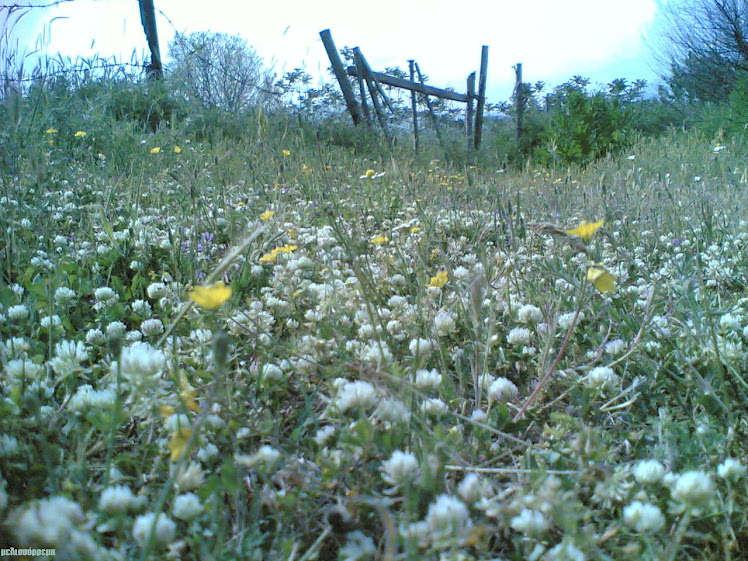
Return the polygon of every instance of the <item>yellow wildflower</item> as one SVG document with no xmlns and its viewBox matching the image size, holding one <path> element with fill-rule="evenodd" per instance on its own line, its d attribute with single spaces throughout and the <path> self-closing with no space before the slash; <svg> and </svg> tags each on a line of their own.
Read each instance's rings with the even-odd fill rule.
<svg viewBox="0 0 748 561">
<path fill-rule="evenodd" d="M 436 275 L 432 277 L 426 287 L 436 287 L 441 288 L 445 286 L 448 280 L 448 275 L 447 271 L 439 271 Z"/>
<path fill-rule="evenodd" d="M 603 268 L 595 266 L 589 266 L 587 272 L 587 280 L 591 282 L 600 293 L 614 292 L 616 291 L 615 276 L 610 273 Z"/>
<path fill-rule="evenodd" d="M 185 451 L 191 435 L 191 430 L 187 428 L 182 428 L 173 434 L 167 446 L 171 453 L 171 461 L 175 462 L 183 455 Z"/>
<path fill-rule="evenodd" d="M 370 179 L 371 178 L 376 174 L 375 170 L 371 169 L 367 169 L 364 175 L 365 177 Z"/>
<path fill-rule="evenodd" d="M 275 212 L 270 210 L 263 212 L 260 216 L 260 220 L 264 222 L 265 221 L 269 220 L 274 216 Z"/>
<path fill-rule="evenodd" d="M 177 154 L 180 154 L 182 151 L 181 147 L 177 145 L 176 144 L 173 148 L 173 152 Z"/>
<path fill-rule="evenodd" d="M 45 131 L 46 134 L 54 134 L 58 133 L 58 130 L 54 128 L 50 128 Z"/>
<path fill-rule="evenodd" d="M 85 131 L 76 131 L 78 132 L 74 133 L 74 137 L 78 138 L 82 138 L 88 135 L 87 134 Z"/>
<path fill-rule="evenodd" d="M 161 147 L 154 147 L 150 149 L 150 153 L 153 154 L 157 154 L 161 152 Z"/>
<path fill-rule="evenodd" d="M 380 235 L 371 239 L 371 243 L 374 244 L 381 244 L 385 243 L 390 240 L 385 236 Z"/>
<path fill-rule="evenodd" d="M 414 226 L 410 228 L 410 232 L 411 234 L 415 234 L 419 232 L 420 232 L 420 227 L 416 226 Z"/>
<path fill-rule="evenodd" d="M 291 154 L 290 150 L 285 149 L 283 150 L 282 151 L 282 155 L 285 157 L 287 157 L 291 155 Z"/>
<path fill-rule="evenodd" d="M 271 263 L 275 262 L 279 253 L 289 253 L 297 249 L 297 245 L 285 245 L 283 246 L 274 248 L 274 249 L 260 257 L 259 262 L 262 263 Z"/>
<path fill-rule="evenodd" d="M 600 227 L 604 224 L 604 220 L 600 220 L 593 223 L 589 223 L 583 220 L 580 225 L 574 229 L 568 230 L 565 233 L 569 235 L 573 235 L 581 237 L 583 240 L 588 241 Z"/>
<path fill-rule="evenodd" d="M 232 291 L 231 287 L 226 286 L 220 281 L 211 287 L 199 286 L 195 287 L 189 294 L 190 299 L 200 306 L 209 310 L 214 310 L 218 308 L 231 297 Z"/>
</svg>

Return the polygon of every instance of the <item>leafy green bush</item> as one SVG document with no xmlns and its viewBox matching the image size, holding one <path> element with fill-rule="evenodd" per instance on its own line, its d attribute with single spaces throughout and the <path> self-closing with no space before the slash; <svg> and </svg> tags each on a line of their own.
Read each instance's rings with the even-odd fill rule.
<svg viewBox="0 0 748 561">
<path fill-rule="evenodd" d="M 589 92 L 587 88 L 589 81 L 583 78 L 576 77 L 568 82 L 556 88 L 551 100 L 552 105 L 551 128 L 551 154 L 566 164 L 572 163 L 586 165 L 626 146 L 631 142 L 631 109 L 628 103 L 631 95 L 627 95 L 627 86 L 620 87 L 621 80 L 610 84 L 609 92 Z"/>
</svg>

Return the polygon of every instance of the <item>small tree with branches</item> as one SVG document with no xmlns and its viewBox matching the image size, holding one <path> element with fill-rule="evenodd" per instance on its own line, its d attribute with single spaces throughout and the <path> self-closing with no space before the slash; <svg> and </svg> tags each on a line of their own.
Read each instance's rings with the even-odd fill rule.
<svg viewBox="0 0 748 561">
<path fill-rule="evenodd" d="M 177 34 L 168 47 L 172 62 L 167 66 L 168 78 L 176 95 L 180 94 L 189 101 L 198 103 L 205 109 L 218 109 L 231 113 L 239 113 L 262 103 L 272 77 L 264 67 L 262 60 L 253 48 L 249 47 L 244 39 L 238 36 L 231 36 L 221 33 L 198 32 L 189 35 Z"/>
</svg>

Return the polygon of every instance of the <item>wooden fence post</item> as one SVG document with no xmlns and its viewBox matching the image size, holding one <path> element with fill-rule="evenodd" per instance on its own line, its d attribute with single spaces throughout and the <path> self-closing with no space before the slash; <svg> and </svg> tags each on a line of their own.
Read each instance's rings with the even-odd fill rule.
<svg viewBox="0 0 748 561">
<path fill-rule="evenodd" d="M 355 98 L 355 95 L 351 86 L 347 79 L 345 71 L 334 43 L 329 28 L 320 32 L 320 36 L 331 63 L 335 75 L 337 79 L 344 97 L 349 112 L 355 125 L 358 125 L 362 120 L 360 108 Z"/>
<path fill-rule="evenodd" d="M 474 146 L 477 150 L 480 145 L 482 137 L 483 116 L 485 105 L 486 89 L 487 75 L 488 53 L 488 46 L 484 45 L 481 52 L 481 59 L 479 79 L 478 96 L 475 123 L 475 135 Z"/>
<path fill-rule="evenodd" d="M 414 89 L 411 92 L 412 117 L 413 125 L 413 140 L 414 150 L 417 155 L 419 152 L 419 137 L 417 113 L 417 95 Z M 414 60 L 408 60 L 409 68 L 410 80 L 415 86 L 415 77 Z"/>
<path fill-rule="evenodd" d="M 368 103 L 366 99 L 366 91 L 364 81 L 364 74 L 363 65 L 360 59 L 360 53 L 358 50 L 354 50 L 354 62 L 357 72 L 357 80 L 361 102 L 361 107 L 363 112 L 363 116 L 367 125 L 371 125 L 371 116 L 369 110 Z"/>
<path fill-rule="evenodd" d="M 140 12 L 141 21 L 146 37 L 151 55 L 151 60 L 150 64 L 146 66 L 147 78 L 160 79 L 163 75 L 163 71 L 159 48 L 156 22 L 154 0 L 138 0 Z"/>
<path fill-rule="evenodd" d="M 514 68 L 516 73 L 515 94 L 516 127 L 516 140 L 518 147 L 521 141 L 523 121 L 524 98 L 522 74 L 522 63 L 517 63 Z"/>
<path fill-rule="evenodd" d="M 468 98 L 466 112 L 466 127 L 467 149 L 467 159 L 469 164 L 473 164 L 473 152 L 474 148 L 473 129 L 474 110 L 473 105 L 473 101 L 475 97 L 475 79 L 476 75 L 474 71 L 467 77 L 467 90 Z"/>
</svg>

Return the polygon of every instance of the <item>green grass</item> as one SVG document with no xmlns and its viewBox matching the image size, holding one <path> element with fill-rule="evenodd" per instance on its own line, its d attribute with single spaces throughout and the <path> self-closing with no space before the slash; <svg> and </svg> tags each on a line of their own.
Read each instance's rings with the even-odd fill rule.
<svg viewBox="0 0 748 561">
<path fill-rule="evenodd" d="M 2 176 L 0 323 L 2 378 L 0 409 L 3 547 L 56 547 L 57 559 L 388 559 L 738 559 L 746 557 L 748 491 L 742 462 L 746 454 L 748 307 L 747 151 L 739 138 L 719 150 L 699 133 L 673 133 L 587 167 L 497 172 L 501 155 L 479 154 L 478 167 L 459 167 L 399 148 L 391 157 L 373 139 L 357 138 L 346 148 L 317 138 L 291 120 L 253 115 L 242 136 L 196 135 L 183 120 L 149 135 L 129 121 L 109 121 L 105 113 L 43 112 L 32 119 L 28 99 L 4 156 L 12 166 Z M 191 287 L 222 279 L 233 293 L 216 311 L 189 304 Z M 616 293 L 600 293 L 585 275 L 593 263 L 616 276 Z M 601 218 L 606 224 L 588 241 L 567 237 L 562 231 Z M 368 168 L 385 175 L 362 180 Z"/>
</svg>

